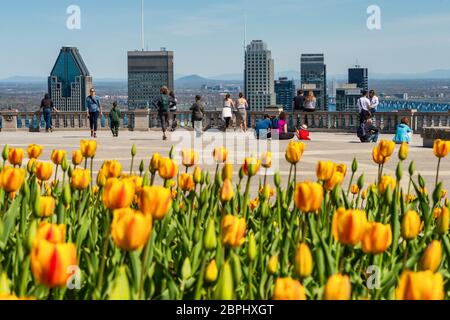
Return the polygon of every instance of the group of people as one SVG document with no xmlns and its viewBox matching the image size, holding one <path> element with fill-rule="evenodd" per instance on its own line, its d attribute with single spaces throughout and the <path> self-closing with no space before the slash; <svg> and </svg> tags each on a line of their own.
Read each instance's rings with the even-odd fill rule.
<svg viewBox="0 0 450 320">
<path fill-rule="evenodd" d="M 228 92 L 224 98 L 222 112 L 222 117 L 225 123 L 225 129 L 229 128 L 234 114 L 239 124 L 240 129 L 244 132 L 247 131 L 247 116 L 248 102 L 244 97 L 243 93 L 239 93 L 238 98 L 235 103 L 231 97 L 231 96 Z"/>
<path fill-rule="evenodd" d="M 299 140 L 311 140 L 309 136 L 310 134 L 306 124 L 303 124 L 299 129 L 295 129 L 289 128 L 287 120 L 287 115 L 283 110 L 278 117 L 270 117 L 267 113 L 262 120 L 257 122 L 255 130 L 256 135 L 257 139 L 270 139 L 274 138 L 281 140 L 288 140 L 293 139 L 296 135 Z"/>
</svg>

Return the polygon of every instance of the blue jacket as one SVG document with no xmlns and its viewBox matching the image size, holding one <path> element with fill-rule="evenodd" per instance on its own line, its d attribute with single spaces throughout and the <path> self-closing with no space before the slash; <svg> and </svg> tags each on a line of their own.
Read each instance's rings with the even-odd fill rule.
<svg viewBox="0 0 450 320">
<path fill-rule="evenodd" d="M 410 142 L 411 138 L 409 134 L 410 133 L 412 132 L 408 125 L 401 123 L 403 124 L 399 124 L 396 129 L 396 133 L 393 140 L 395 143 L 399 144 L 403 142 L 411 143 Z"/>
<path fill-rule="evenodd" d="M 96 97 L 92 98 L 89 95 L 86 99 L 86 109 L 90 112 L 95 112 L 100 111 L 100 102 L 99 97 L 95 96 Z"/>
<path fill-rule="evenodd" d="M 271 128 L 271 125 L 272 123 L 270 119 L 265 119 L 258 122 L 257 121 L 256 128 L 255 128 L 258 133 L 261 130 L 267 130 Z"/>
</svg>

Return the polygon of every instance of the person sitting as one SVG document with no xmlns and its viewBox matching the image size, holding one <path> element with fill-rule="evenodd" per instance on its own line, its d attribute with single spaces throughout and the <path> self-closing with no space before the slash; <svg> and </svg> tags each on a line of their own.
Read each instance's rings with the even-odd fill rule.
<svg viewBox="0 0 450 320">
<path fill-rule="evenodd" d="M 401 123 L 397 126 L 395 135 L 393 139 L 393 140 L 396 144 L 400 144 L 404 142 L 410 143 L 411 141 L 412 130 L 409 126 L 409 121 L 407 117 L 403 117 L 401 120 Z"/>
<path fill-rule="evenodd" d="M 371 117 L 369 117 L 359 126 L 357 134 L 360 139 L 361 142 L 372 142 L 376 143 L 378 140 L 379 132 L 379 128 L 378 128 L 374 125 Z"/>
<path fill-rule="evenodd" d="M 255 130 L 256 130 L 256 135 L 258 140 L 260 137 L 260 136 L 264 139 L 268 138 L 267 139 L 271 138 L 271 134 L 272 122 L 269 116 L 270 115 L 265 114 L 264 117 L 264 119 L 257 122 Z"/>
<path fill-rule="evenodd" d="M 307 125 L 305 124 L 303 124 L 300 129 L 301 130 L 297 130 L 297 136 L 299 140 L 311 140 L 309 136 L 310 134 L 310 133 L 307 129 Z"/>
<path fill-rule="evenodd" d="M 281 112 L 279 116 L 278 126 L 278 130 L 279 140 L 288 140 L 292 139 L 295 135 L 295 134 L 288 131 L 288 125 L 286 119 L 286 114 L 285 112 Z"/>
</svg>

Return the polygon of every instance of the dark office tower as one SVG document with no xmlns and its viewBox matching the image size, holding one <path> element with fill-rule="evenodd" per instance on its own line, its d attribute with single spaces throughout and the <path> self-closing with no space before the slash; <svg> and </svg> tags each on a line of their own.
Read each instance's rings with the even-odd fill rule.
<svg viewBox="0 0 450 320">
<path fill-rule="evenodd" d="M 132 51 L 128 52 L 128 105 L 130 110 L 148 108 L 158 96 L 162 86 L 167 86 L 170 90 L 174 90 L 174 83 L 173 60 L 174 55 L 173 51 L 166 51 L 163 47 L 160 51 Z"/>
<path fill-rule="evenodd" d="M 93 85 L 93 81 L 85 64 L 77 48 L 75 47 L 62 47 L 55 64 L 48 79 L 48 90 L 56 108 L 60 111 L 73 112 L 85 111 L 85 102 L 90 90 Z"/>
<path fill-rule="evenodd" d="M 281 77 L 277 80 L 275 80 L 275 84 L 276 102 L 277 105 L 282 105 L 284 110 L 287 111 L 292 111 L 293 97 L 294 99 L 295 91 L 295 85 L 293 80 L 287 80 L 289 79 L 285 77 Z"/>
<path fill-rule="evenodd" d="M 351 84 L 356 84 L 358 89 L 359 88 L 364 89 L 364 90 L 368 90 L 368 69 L 366 68 L 361 68 L 360 66 L 356 65 L 355 67 L 351 68 L 349 68 L 348 73 L 348 83 Z"/>
<path fill-rule="evenodd" d="M 315 96 L 317 100 L 316 107 L 317 110 L 327 110 L 326 75 L 326 66 L 324 63 L 324 54 L 301 54 L 301 80 L 302 88 L 305 92 L 305 96 L 307 93 L 307 91 L 313 91 Z"/>
</svg>

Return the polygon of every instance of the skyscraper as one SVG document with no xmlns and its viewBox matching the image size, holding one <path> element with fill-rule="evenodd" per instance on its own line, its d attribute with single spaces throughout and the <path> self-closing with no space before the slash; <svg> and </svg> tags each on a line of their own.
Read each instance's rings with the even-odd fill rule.
<svg viewBox="0 0 450 320">
<path fill-rule="evenodd" d="M 85 64 L 77 48 L 75 47 L 62 47 L 58 57 L 48 79 L 48 90 L 56 108 L 60 111 L 73 112 L 85 111 L 86 98 L 89 94 L 90 90 L 93 85 L 93 81 Z"/>
<path fill-rule="evenodd" d="M 302 88 L 306 91 L 312 90 L 317 100 L 316 107 L 317 110 L 327 110 L 326 75 L 326 66 L 324 63 L 324 54 L 301 54 L 301 80 Z"/>
<path fill-rule="evenodd" d="M 173 51 L 167 51 L 163 48 L 159 51 L 128 51 L 128 105 L 130 110 L 137 109 L 148 108 L 159 94 L 161 86 L 166 86 L 173 91 L 174 84 L 173 59 L 174 55 Z"/>
<path fill-rule="evenodd" d="M 368 90 L 368 70 L 367 68 L 363 68 L 358 65 L 354 66 L 356 67 L 350 68 L 349 67 L 348 74 L 348 83 L 351 84 L 356 84 L 358 88 L 366 90 Z"/>
<path fill-rule="evenodd" d="M 281 77 L 277 80 L 275 80 L 275 84 L 276 102 L 277 105 L 282 105 L 284 110 L 287 111 L 292 111 L 292 106 L 295 93 L 295 87 L 294 80 L 290 80 L 289 81 L 287 77 Z"/>
<path fill-rule="evenodd" d="M 271 51 L 267 49 L 267 44 L 260 40 L 253 40 L 247 47 L 245 53 L 244 87 L 245 96 L 248 100 L 250 110 L 257 111 L 264 111 L 269 106 L 275 105 L 276 101 L 276 96 L 274 90 L 274 61 L 271 56 Z"/>
</svg>

